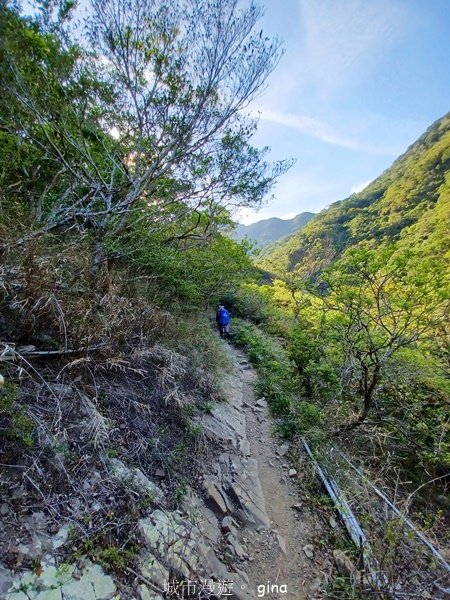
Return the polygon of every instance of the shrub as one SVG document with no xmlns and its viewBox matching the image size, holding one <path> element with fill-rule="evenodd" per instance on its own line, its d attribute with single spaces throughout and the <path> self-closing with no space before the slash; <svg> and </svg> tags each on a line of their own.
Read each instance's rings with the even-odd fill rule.
<svg viewBox="0 0 450 600">
<path fill-rule="evenodd" d="M 294 364 L 298 372 L 301 384 L 310 398 L 323 405 L 341 395 L 341 387 L 339 373 L 328 357 L 329 348 L 321 333 L 316 333 L 315 329 L 310 326 L 303 326 L 299 324 L 292 328 L 288 349 L 289 358 Z"/>
<path fill-rule="evenodd" d="M 321 404 L 325 404 L 339 398 L 341 394 L 341 384 L 339 375 L 333 365 L 325 358 L 315 362 L 311 360 L 307 363 L 303 373 L 304 379 L 308 384 L 311 391 L 311 398 Z"/>
<path fill-rule="evenodd" d="M 257 394 L 266 398 L 274 414 L 288 421 L 292 416 L 292 407 L 298 401 L 296 395 L 299 391 L 298 382 L 290 361 L 284 348 L 272 338 L 253 325 L 235 319 L 234 326 L 235 332 L 233 338 L 236 343 L 244 348 L 250 361 L 259 368 L 259 377 L 256 387 Z"/>
<path fill-rule="evenodd" d="M 33 434 L 34 428 L 33 423 L 23 407 L 18 403 L 18 393 L 19 389 L 17 385 L 7 381 L 0 393 L 0 430 L 4 439 L 17 444 L 28 447 L 33 446 Z"/>
</svg>

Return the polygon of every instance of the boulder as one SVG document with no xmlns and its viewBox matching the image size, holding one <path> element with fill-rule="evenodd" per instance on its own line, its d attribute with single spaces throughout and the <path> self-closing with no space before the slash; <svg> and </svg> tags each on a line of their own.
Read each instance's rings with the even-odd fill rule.
<svg viewBox="0 0 450 600">
<path fill-rule="evenodd" d="M 148 479 L 140 469 L 127 467 L 123 462 L 115 458 L 111 458 L 107 461 L 112 477 L 123 484 L 128 486 L 140 493 L 152 497 L 154 501 L 161 502 L 164 496 L 162 490 L 154 483 Z"/>
</svg>

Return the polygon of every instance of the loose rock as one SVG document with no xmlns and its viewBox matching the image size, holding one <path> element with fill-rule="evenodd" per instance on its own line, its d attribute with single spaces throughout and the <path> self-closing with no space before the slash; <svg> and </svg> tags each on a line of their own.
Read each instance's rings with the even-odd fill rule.
<svg viewBox="0 0 450 600">
<path fill-rule="evenodd" d="M 121 461 L 115 458 L 111 458 L 108 462 L 113 477 L 117 480 L 143 494 L 153 497 L 155 501 L 161 501 L 164 495 L 161 489 L 154 483 L 148 479 L 140 469 L 136 468 L 129 468 Z"/>
<path fill-rule="evenodd" d="M 231 534 L 230 534 L 228 538 L 228 542 L 232 548 L 235 554 L 241 559 L 248 557 L 245 551 L 239 541 Z"/>
<path fill-rule="evenodd" d="M 277 449 L 277 454 L 281 457 L 285 456 L 288 453 L 289 449 L 289 445 L 287 444 L 281 444 Z"/>
<path fill-rule="evenodd" d="M 234 522 L 231 516 L 225 516 L 222 520 L 221 525 L 222 531 L 225 533 L 231 533 L 234 527 Z"/>
<path fill-rule="evenodd" d="M 206 481 L 204 486 L 206 495 L 206 503 L 209 508 L 219 516 L 225 515 L 228 511 L 223 496 L 217 487 L 211 481 Z"/>
<path fill-rule="evenodd" d="M 336 567 L 340 575 L 344 577 L 349 577 L 353 580 L 358 579 L 358 571 L 356 567 L 349 557 L 341 550 L 335 549 L 333 552 L 334 562 L 335 560 Z"/>
<path fill-rule="evenodd" d="M 268 404 L 266 399 L 264 398 L 265 397 L 261 398 L 255 402 L 255 406 L 262 408 L 267 408 Z"/>
<path fill-rule="evenodd" d="M 286 543 L 284 539 L 281 535 L 277 533 L 276 535 L 277 541 L 281 551 L 285 554 L 287 553 Z"/>
</svg>

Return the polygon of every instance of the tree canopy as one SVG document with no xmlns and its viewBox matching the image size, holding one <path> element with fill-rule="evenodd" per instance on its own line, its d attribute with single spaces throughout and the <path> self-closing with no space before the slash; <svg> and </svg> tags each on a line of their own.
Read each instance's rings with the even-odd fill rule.
<svg viewBox="0 0 450 600">
<path fill-rule="evenodd" d="M 55 4 L 59 9 L 54 20 L 55 3 L 41 3 L 44 17 L 33 19 L 21 17 L 13 5 L 5 5 L 2 15 L 4 35 L 1 44 L 3 102 L 2 131 L 13 154 L 28 149 L 32 168 L 36 169 L 43 190 L 30 201 L 32 212 L 48 229 L 76 222 L 101 231 L 112 228 L 118 232 L 126 226 L 132 210 L 142 198 L 161 208 L 161 215 L 173 200 L 184 203 L 188 210 L 201 210 L 211 215 L 216 209 L 260 204 L 278 176 L 290 165 L 284 161 L 272 165 L 266 160 L 267 148 L 257 149 L 249 143 L 257 123 L 244 112 L 262 88 L 281 55 L 280 42 L 266 37 L 256 27 L 262 12 L 254 3 L 242 8 L 238 1 L 210 0 L 185 2 L 92 0 L 88 17 L 75 28 L 68 25 L 71 4 Z"/>
</svg>

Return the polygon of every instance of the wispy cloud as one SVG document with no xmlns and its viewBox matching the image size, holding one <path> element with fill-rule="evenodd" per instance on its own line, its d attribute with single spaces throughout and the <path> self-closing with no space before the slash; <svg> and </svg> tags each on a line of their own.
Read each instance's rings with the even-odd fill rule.
<svg viewBox="0 0 450 600">
<path fill-rule="evenodd" d="M 338 146 L 359 152 L 364 152 L 389 156 L 396 156 L 398 153 L 395 149 L 386 147 L 363 143 L 349 139 L 336 133 L 331 127 L 319 120 L 311 117 L 267 109 L 263 109 L 260 115 L 263 120 L 269 121 L 295 129 L 305 134 L 318 139 L 326 143 Z"/>
<path fill-rule="evenodd" d="M 389 80 L 392 75 L 394 48 L 400 43 L 409 48 L 414 38 L 411 34 L 424 28 L 415 2 L 404 0 L 282 0 L 264 0 L 268 7 L 269 27 L 277 25 L 285 32 L 286 54 L 271 79 L 268 90 L 252 104 L 253 114 L 261 119 L 259 134 L 263 144 L 270 145 L 277 157 L 291 155 L 298 158 L 298 162 L 277 184 L 274 203 L 259 212 L 243 216 L 246 223 L 273 216 L 286 218 L 305 210 L 318 211 L 329 204 L 364 188 L 370 181 L 362 181 L 372 173 L 374 177 L 388 167 L 392 159 L 402 153 L 427 126 L 407 116 L 400 117 L 395 97 L 388 96 L 391 90 L 384 90 L 381 81 Z M 311 143 L 311 139 L 320 140 L 323 144 Z M 396 108 L 389 111 L 389 102 Z"/>
<path fill-rule="evenodd" d="M 397 41 L 401 39 L 411 22 L 411 13 L 404 2 L 397 0 L 313 0 L 300 0 L 301 25 L 303 30 L 303 44 L 301 60 L 305 77 L 324 93 L 371 74 L 372 69 Z"/>
</svg>

